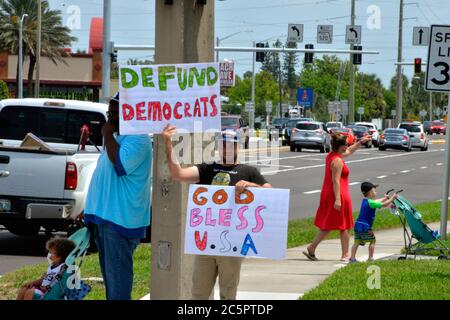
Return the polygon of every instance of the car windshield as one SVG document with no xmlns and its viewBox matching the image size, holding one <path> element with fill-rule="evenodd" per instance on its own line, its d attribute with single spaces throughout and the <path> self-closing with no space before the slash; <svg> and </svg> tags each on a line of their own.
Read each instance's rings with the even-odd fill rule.
<svg viewBox="0 0 450 320">
<path fill-rule="evenodd" d="M 327 128 L 340 128 L 341 126 L 341 124 L 337 122 L 330 122 L 328 123 L 327 124 Z"/>
<path fill-rule="evenodd" d="M 238 123 L 238 118 L 232 117 L 222 117 L 221 122 L 222 126 L 227 127 L 236 127 Z"/>
<path fill-rule="evenodd" d="M 384 133 L 386 134 L 397 135 L 401 135 L 405 134 L 405 131 L 404 130 L 394 129 L 386 129 Z"/>
<path fill-rule="evenodd" d="M 296 125 L 299 120 L 291 120 L 287 122 L 286 127 L 295 127 Z"/>
<path fill-rule="evenodd" d="M 20 106 L 5 106 L 0 113 L 0 139 L 23 140 L 28 133 L 32 133 L 39 138 L 48 143 L 78 144 L 80 140 L 80 131 L 84 124 L 88 126 L 91 140 L 97 145 L 103 145 L 103 139 L 101 133 L 101 129 L 105 122 L 105 116 L 99 112 L 95 112 L 79 110 Z"/>
<path fill-rule="evenodd" d="M 446 123 L 439 121 L 434 121 L 430 124 L 433 126 L 445 126 L 446 124 Z"/>
<path fill-rule="evenodd" d="M 374 129 L 374 125 L 368 124 L 358 124 L 358 126 L 361 126 L 366 127 L 370 129 Z"/>
<path fill-rule="evenodd" d="M 400 128 L 407 130 L 409 132 L 417 133 L 422 131 L 421 130 L 420 125 L 414 124 L 400 124 Z"/>
<path fill-rule="evenodd" d="M 319 124 L 311 123 L 298 123 L 296 126 L 297 129 L 302 130 L 316 130 L 320 128 Z"/>
<path fill-rule="evenodd" d="M 357 126 L 350 128 L 355 132 L 367 132 L 368 130 L 368 128 L 364 126 Z"/>
</svg>

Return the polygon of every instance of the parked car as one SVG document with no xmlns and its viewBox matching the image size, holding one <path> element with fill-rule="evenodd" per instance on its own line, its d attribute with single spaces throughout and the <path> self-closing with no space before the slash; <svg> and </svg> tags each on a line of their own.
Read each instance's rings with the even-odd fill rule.
<svg viewBox="0 0 450 320">
<path fill-rule="evenodd" d="M 352 130 L 353 129 L 347 128 L 331 128 L 330 130 L 329 128 L 329 133 L 336 132 L 336 133 L 340 133 L 343 135 L 349 137 L 347 138 L 347 142 L 349 145 L 353 145 L 357 140 L 357 139 Z"/>
<path fill-rule="evenodd" d="M 341 122 L 327 122 L 326 125 L 326 127 L 328 130 L 332 128 L 343 128 L 343 123 Z"/>
<path fill-rule="evenodd" d="M 389 148 L 390 149 L 396 149 L 405 150 L 406 152 L 410 152 L 412 147 L 412 141 L 406 129 L 387 128 L 384 132 L 380 137 L 380 141 L 379 148 L 380 151 L 384 151 Z"/>
<path fill-rule="evenodd" d="M 321 153 L 329 152 L 331 149 L 331 142 L 329 133 L 327 131 L 325 124 L 321 122 L 311 122 L 298 122 L 295 127 L 292 131 L 290 149 L 292 151 L 302 151 L 303 148 L 308 149 L 319 149 Z"/>
<path fill-rule="evenodd" d="M 284 138 L 282 142 L 282 145 L 290 145 L 290 141 L 292 129 L 296 127 L 296 125 L 299 121 L 300 118 L 291 118 L 285 125 L 283 131 L 283 136 Z"/>
<path fill-rule="evenodd" d="M 67 231 L 77 217 L 84 209 L 85 199 L 92 175 L 96 167 L 103 141 L 101 129 L 105 122 L 108 105 L 83 101 L 74 101 L 55 99 L 7 99 L 0 102 L 0 224 L 12 233 L 19 235 L 36 235 L 42 226 L 47 231 Z M 81 131 L 85 132 L 87 127 L 92 145 L 87 144 L 84 149 L 79 146 Z M 26 136 L 33 146 L 25 146 L 21 144 Z"/>
<path fill-rule="evenodd" d="M 245 125 L 243 119 L 238 115 L 222 115 L 221 118 L 221 124 L 222 130 L 225 130 L 230 129 L 239 132 L 240 137 L 241 141 L 239 142 L 244 146 L 245 150 L 249 148 L 249 127 Z"/>
<path fill-rule="evenodd" d="M 350 126 L 346 127 L 349 128 L 352 130 L 358 141 L 367 136 L 370 135 L 369 128 L 366 126 L 359 126 L 355 125 L 354 126 Z M 364 146 L 367 148 L 371 148 L 373 145 L 373 139 L 368 141 L 367 141 Z"/>
<path fill-rule="evenodd" d="M 276 137 L 282 139 L 284 138 L 283 134 L 283 130 L 286 124 L 290 119 L 291 118 L 274 118 L 272 122 L 272 124 L 269 128 L 269 138 L 272 142 L 273 138 L 275 138 L 277 132 L 278 133 L 278 137 Z"/>
<path fill-rule="evenodd" d="M 439 120 L 435 120 L 430 123 L 430 127 L 428 133 L 432 135 L 433 134 L 446 134 L 447 124 L 444 122 Z M 424 125 L 424 129 L 425 131 L 425 127 Z"/>
<path fill-rule="evenodd" d="M 398 125 L 398 128 L 405 129 L 408 133 L 411 139 L 413 149 L 414 148 L 420 148 L 422 152 L 423 151 L 429 150 L 428 149 L 429 140 L 427 135 L 424 130 L 423 125 L 419 122 L 403 122 Z"/>
<path fill-rule="evenodd" d="M 376 125 L 370 122 L 357 122 L 356 121 L 355 126 L 364 126 L 368 128 L 369 130 L 369 134 L 372 135 L 372 144 L 376 147 L 378 147 L 380 138 L 378 129 Z"/>
</svg>

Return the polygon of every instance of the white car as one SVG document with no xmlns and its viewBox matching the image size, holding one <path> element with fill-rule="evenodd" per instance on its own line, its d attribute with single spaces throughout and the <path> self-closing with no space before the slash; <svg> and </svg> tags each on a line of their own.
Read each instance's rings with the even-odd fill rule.
<svg viewBox="0 0 450 320">
<path fill-rule="evenodd" d="M 364 126 L 368 128 L 369 130 L 370 135 L 372 135 L 372 144 L 376 147 L 380 146 L 379 145 L 380 137 L 378 129 L 376 125 L 370 122 L 357 122 L 356 121 L 355 126 Z"/>
<path fill-rule="evenodd" d="M 98 103 L 53 99 L 7 99 L 0 101 L 0 224 L 14 234 L 23 235 L 36 235 L 42 226 L 48 231 L 66 231 L 80 213 L 84 210 L 85 198 L 103 143 L 101 129 L 106 120 L 108 105 Z M 79 147 L 81 132 L 86 132 L 86 126 L 90 133 L 89 137 L 93 144 L 87 143 L 84 150 Z M 31 143 L 36 147 L 20 145 L 28 133 L 32 133 Z"/>
<path fill-rule="evenodd" d="M 419 122 L 403 122 L 398 125 L 398 128 L 403 129 L 405 129 L 408 133 L 411 140 L 412 147 L 415 148 L 420 148 L 422 152 L 423 151 L 427 151 L 428 149 L 429 139 L 427 134 L 424 129 L 423 125 Z"/>
</svg>

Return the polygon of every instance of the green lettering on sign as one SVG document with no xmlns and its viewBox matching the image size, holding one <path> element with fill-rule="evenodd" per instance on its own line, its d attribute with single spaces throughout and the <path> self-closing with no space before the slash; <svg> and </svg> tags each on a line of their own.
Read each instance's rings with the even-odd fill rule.
<svg viewBox="0 0 450 320">
<path fill-rule="evenodd" d="M 185 91 L 187 84 L 187 70 L 184 68 L 177 68 L 178 83 L 181 90 Z"/>
<path fill-rule="evenodd" d="M 208 67 L 207 69 L 207 73 L 208 77 L 207 78 L 207 82 L 208 86 L 212 86 L 215 85 L 219 78 L 219 76 L 217 72 L 216 68 L 212 67 Z"/>
<path fill-rule="evenodd" d="M 192 67 L 189 71 L 189 87 L 192 88 L 193 86 L 194 78 L 194 76 L 199 87 L 200 86 L 205 86 L 206 70 L 204 69 L 203 68 L 201 72 L 200 75 L 196 67 Z"/>
<path fill-rule="evenodd" d="M 153 68 L 146 67 L 142 67 L 144 68 L 141 68 L 142 82 L 143 87 L 154 87 L 153 78 Z"/>
<path fill-rule="evenodd" d="M 121 81 L 122 87 L 127 89 L 135 87 L 138 83 L 139 81 L 139 77 L 136 71 L 133 70 L 129 68 L 121 68 L 120 71 L 121 77 Z M 131 76 L 131 80 L 129 81 L 127 81 L 127 75 L 129 75 Z"/>
<path fill-rule="evenodd" d="M 158 74 L 159 88 L 162 92 L 163 91 L 167 90 L 167 80 L 176 78 L 174 74 L 175 70 L 175 66 L 160 66 L 158 69 Z"/>
</svg>

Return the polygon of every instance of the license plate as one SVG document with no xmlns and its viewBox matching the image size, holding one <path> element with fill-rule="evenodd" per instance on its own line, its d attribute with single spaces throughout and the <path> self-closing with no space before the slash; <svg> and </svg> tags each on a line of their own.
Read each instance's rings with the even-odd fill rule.
<svg viewBox="0 0 450 320">
<path fill-rule="evenodd" d="M 0 199 L 0 212 L 10 212 L 11 210 L 11 202 L 8 200 L 4 199 Z"/>
</svg>

